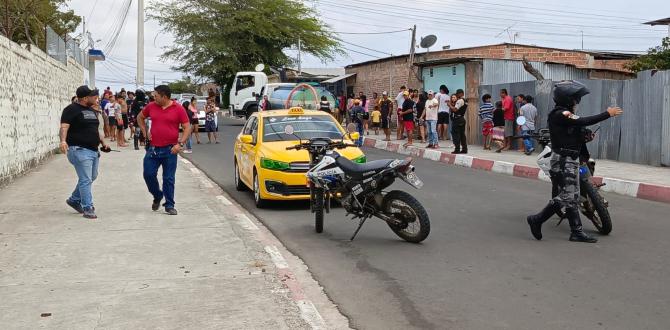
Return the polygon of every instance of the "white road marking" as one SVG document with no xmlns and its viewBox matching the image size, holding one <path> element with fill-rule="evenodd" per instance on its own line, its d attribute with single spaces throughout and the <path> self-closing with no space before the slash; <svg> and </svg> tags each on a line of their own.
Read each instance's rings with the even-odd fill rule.
<svg viewBox="0 0 670 330">
<path fill-rule="evenodd" d="M 277 248 L 274 246 L 265 246 L 265 250 L 270 256 L 273 262 L 278 269 L 287 269 L 289 268 L 288 264 Z"/>
<path fill-rule="evenodd" d="M 254 223 L 251 219 L 250 219 L 244 214 L 237 214 L 234 216 L 238 219 L 238 224 L 247 230 L 259 230 L 259 229 Z"/>
<path fill-rule="evenodd" d="M 215 197 L 220 200 L 222 204 L 229 206 L 233 204 L 223 195 L 219 195 Z"/>
<path fill-rule="evenodd" d="M 325 323 L 322 317 L 312 302 L 308 300 L 298 300 L 296 302 L 300 310 L 301 317 L 314 329 L 325 329 Z"/>
<path fill-rule="evenodd" d="M 192 163 L 188 160 L 184 158 L 180 158 L 180 161 L 183 163 L 188 165 Z"/>
<path fill-rule="evenodd" d="M 200 172 L 198 168 L 194 167 L 190 168 L 190 171 L 194 174 L 199 174 Z"/>
</svg>

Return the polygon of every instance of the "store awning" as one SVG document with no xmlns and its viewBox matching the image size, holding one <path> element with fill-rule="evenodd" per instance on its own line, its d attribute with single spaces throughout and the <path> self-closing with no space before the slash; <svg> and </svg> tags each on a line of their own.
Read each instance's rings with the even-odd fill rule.
<svg viewBox="0 0 670 330">
<path fill-rule="evenodd" d="M 330 84 L 335 83 L 339 81 L 350 77 L 356 75 L 356 73 L 348 73 L 350 74 L 341 75 L 327 80 L 320 82 L 323 84 Z"/>
</svg>

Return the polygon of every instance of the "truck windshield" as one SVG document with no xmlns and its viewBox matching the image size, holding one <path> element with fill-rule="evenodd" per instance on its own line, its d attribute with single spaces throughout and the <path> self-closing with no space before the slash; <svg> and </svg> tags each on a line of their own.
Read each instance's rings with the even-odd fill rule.
<svg viewBox="0 0 670 330">
<path fill-rule="evenodd" d="M 333 139 L 340 139 L 343 133 L 330 115 L 317 115 L 313 116 L 276 116 L 264 118 L 263 137 L 263 142 L 288 141 L 298 140 L 299 137 L 304 140 L 319 137 L 325 137 Z M 284 134 L 284 127 L 289 124 L 292 125 L 296 136 Z"/>
</svg>

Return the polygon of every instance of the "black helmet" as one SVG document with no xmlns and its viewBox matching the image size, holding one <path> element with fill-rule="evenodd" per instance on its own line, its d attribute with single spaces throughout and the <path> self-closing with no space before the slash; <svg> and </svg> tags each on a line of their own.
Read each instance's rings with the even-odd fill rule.
<svg viewBox="0 0 670 330">
<path fill-rule="evenodd" d="M 146 100 L 146 94 L 144 90 L 142 89 L 137 89 L 135 92 L 136 99 L 141 102 L 147 101 Z"/>
<path fill-rule="evenodd" d="M 590 93 L 589 89 L 583 84 L 579 82 L 571 80 L 566 80 L 556 83 L 554 87 L 553 98 L 556 104 L 561 106 L 572 107 L 580 102 L 582 97 Z"/>
</svg>

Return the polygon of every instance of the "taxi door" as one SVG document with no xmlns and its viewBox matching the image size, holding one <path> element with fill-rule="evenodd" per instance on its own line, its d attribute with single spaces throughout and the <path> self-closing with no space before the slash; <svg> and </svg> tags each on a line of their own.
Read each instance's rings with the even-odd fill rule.
<svg viewBox="0 0 670 330">
<path fill-rule="evenodd" d="M 243 131 L 243 135 L 251 135 L 253 139 L 251 143 L 240 143 L 240 157 L 241 177 L 245 183 L 246 183 L 251 187 L 253 184 L 253 169 L 256 157 L 256 152 L 258 145 L 257 133 L 258 117 L 256 116 L 251 116 Z"/>
</svg>

